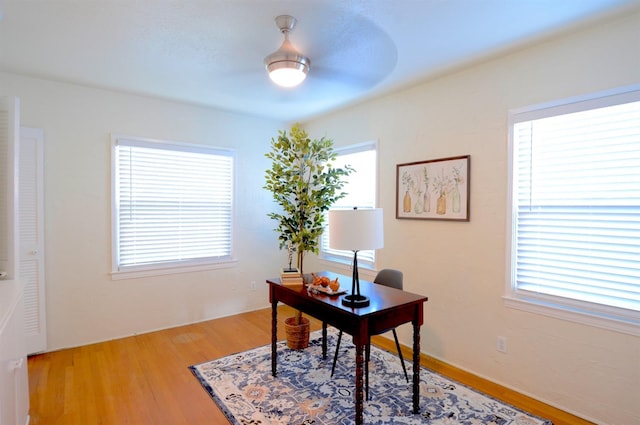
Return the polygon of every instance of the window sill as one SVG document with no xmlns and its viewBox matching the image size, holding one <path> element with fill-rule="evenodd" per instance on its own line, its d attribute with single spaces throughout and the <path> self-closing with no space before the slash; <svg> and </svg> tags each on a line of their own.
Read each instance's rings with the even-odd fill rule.
<svg viewBox="0 0 640 425">
<path fill-rule="evenodd" d="M 234 259 L 230 259 L 222 262 L 217 262 L 213 263 L 173 266 L 162 268 L 154 268 L 130 270 L 116 271 L 111 271 L 111 280 L 120 280 L 131 279 L 154 276 L 185 273 L 233 267 L 238 261 Z"/>
<path fill-rule="evenodd" d="M 320 258 L 319 262 L 327 265 L 327 269 L 333 270 L 337 273 L 342 274 L 346 276 L 352 276 L 352 260 L 348 261 L 342 259 L 334 258 Z M 359 276 L 363 279 L 372 281 L 376 275 L 376 271 L 371 265 L 367 264 L 362 264 L 358 261 Z"/>
<path fill-rule="evenodd" d="M 631 317 L 625 318 L 613 317 L 605 313 L 606 309 L 601 313 L 593 312 L 574 306 L 565 305 L 552 301 L 526 297 L 503 296 L 503 300 L 506 307 L 532 313 L 569 321 L 582 324 L 636 336 L 640 336 L 640 321 L 636 318 Z"/>
</svg>

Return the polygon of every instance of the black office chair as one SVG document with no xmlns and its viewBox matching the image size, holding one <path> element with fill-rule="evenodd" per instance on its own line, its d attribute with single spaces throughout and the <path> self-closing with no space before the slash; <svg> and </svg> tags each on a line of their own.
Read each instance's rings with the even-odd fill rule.
<svg viewBox="0 0 640 425">
<path fill-rule="evenodd" d="M 393 269 L 381 269 L 374 279 L 373 283 L 402 290 L 403 288 L 403 274 L 401 271 Z M 405 376 L 406 381 L 409 382 L 407 371 L 395 328 L 387 329 L 377 333 L 379 335 L 392 330 L 397 350 Z M 370 357 L 370 338 L 365 349 L 365 367 L 366 371 L 365 376 L 365 383 L 366 399 L 369 400 L 368 389 L 368 364 Z M 338 337 L 332 368 L 331 375 L 333 377 L 338 356 L 342 335 L 342 331 L 340 331 Z"/>
</svg>

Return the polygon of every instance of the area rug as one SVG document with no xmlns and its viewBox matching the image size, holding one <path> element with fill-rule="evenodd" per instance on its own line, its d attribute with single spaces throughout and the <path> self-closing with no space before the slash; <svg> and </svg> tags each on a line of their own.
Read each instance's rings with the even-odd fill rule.
<svg viewBox="0 0 640 425">
<path fill-rule="evenodd" d="M 331 377 L 332 355 L 322 360 L 321 335 L 319 331 L 312 333 L 309 347 L 303 350 L 290 350 L 283 341 L 278 343 L 278 372 L 275 378 L 271 376 L 271 345 L 261 347 L 190 367 L 193 373 L 233 425 L 345 425 L 354 423 L 354 392 L 355 358 L 353 345 L 349 338 L 344 338 L 334 376 Z M 411 384 L 406 382 L 397 354 L 387 352 L 372 345 L 369 370 L 370 384 L 370 401 L 365 401 L 364 424 L 444 424 L 547 425 L 552 424 L 480 393 L 464 385 L 422 368 L 420 390 L 420 414 L 411 414 L 412 394 Z M 329 347 L 335 347 L 336 331 L 329 329 Z M 411 375 L 412 363 L 406 362 L 407 370 Z"/>
</svg>

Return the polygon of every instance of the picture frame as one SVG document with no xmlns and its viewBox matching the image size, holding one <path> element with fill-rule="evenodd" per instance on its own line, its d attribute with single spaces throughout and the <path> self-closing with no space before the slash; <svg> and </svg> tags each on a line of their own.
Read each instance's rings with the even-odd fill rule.
<svg viewBox="0 0 640 425">
<path fill-rule="evenodd" d="M 469 155 L 398 164 L 396 168 L 396 219 L 437 220 L 470 221 L 470 155 Z"/>
</svg>

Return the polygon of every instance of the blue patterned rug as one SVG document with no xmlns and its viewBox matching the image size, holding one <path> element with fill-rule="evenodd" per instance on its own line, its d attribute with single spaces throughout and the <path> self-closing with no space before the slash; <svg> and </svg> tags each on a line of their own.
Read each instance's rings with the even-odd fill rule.
<svg viewBox="0 0 640 425">
<path fill-rule="evenodd" d="M 335 347 L 336 333 L 334 329 L 329 329 L 329 357 L 322 360 L 321 337 L 320 331 L 312 333 L 309 348 L 297 351 L 287 348 L 284 342 L 278 342 L 278 377 L 271 377 L 270 345 L 189 367 L 228 418 L 232 425 L 333 425 L 354 423 L 354 386 L 355 356 L 351 338 L 346 335 L 341 344 L 341 351 L 334 377 L 331 378 L 332 355 L 331 348 Z M 411 384 L 406 381 L 397 355 L 372 346 L 370 366 L 370 400 L 365 402 L 364 418 L 366 424 L 443 424 L 547 425 L 551 423 L 512 407 L 426 369 L 421 368 L 420 414 L 411 414 Z M 411 373 L 412 363 L 407 361 L 407 370 Z"/>
</svg>

